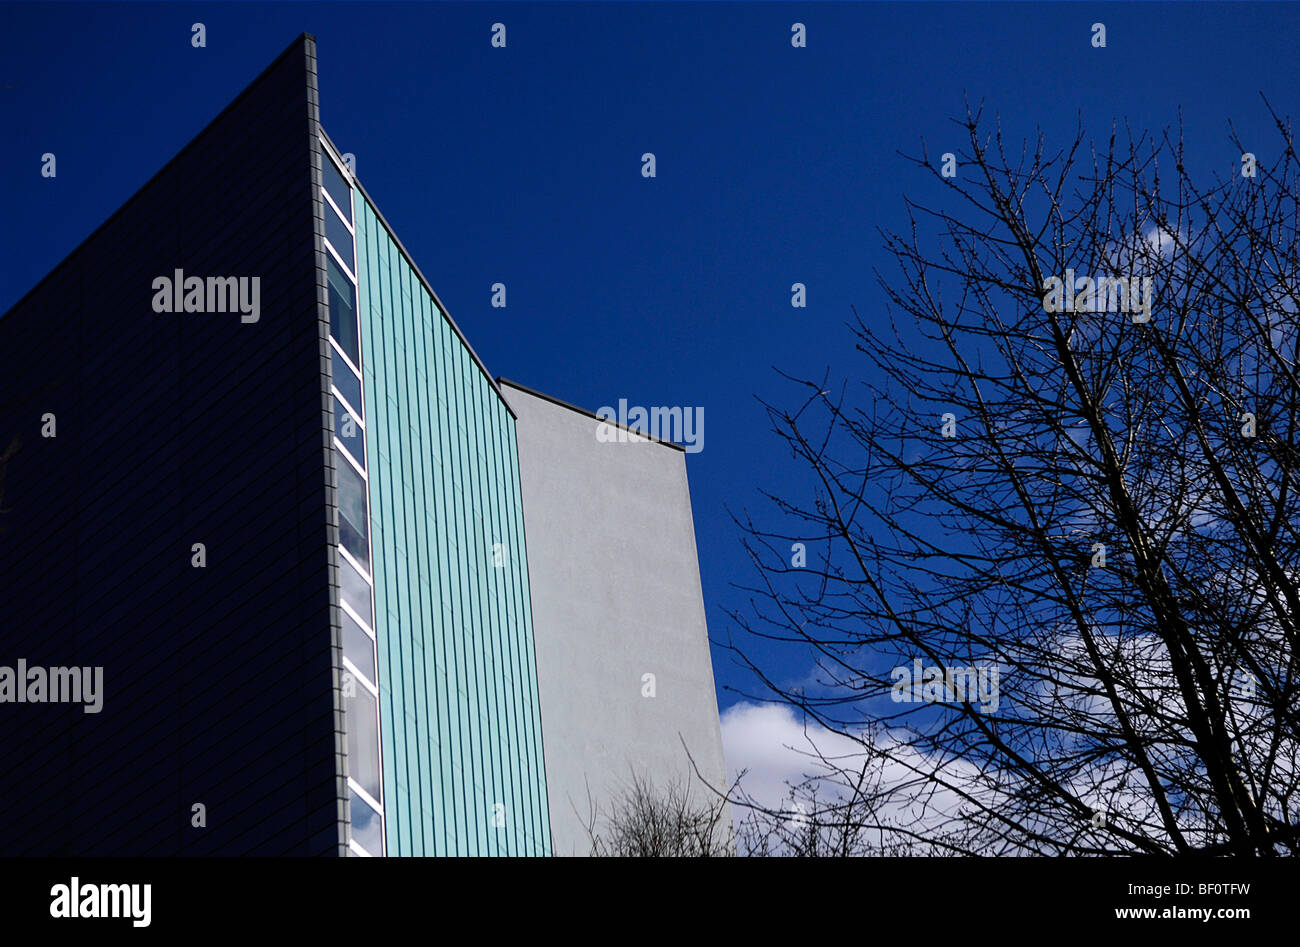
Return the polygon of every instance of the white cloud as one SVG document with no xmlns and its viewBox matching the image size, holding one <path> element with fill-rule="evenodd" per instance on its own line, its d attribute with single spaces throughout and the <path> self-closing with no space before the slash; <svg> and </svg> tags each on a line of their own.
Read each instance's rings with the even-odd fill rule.
<svg viewBox="0 0 1300 947">
<path fill-rule="evenodd" d="M 721 717 L 722 738 L 731 781 L 746 770 L 740 790 L 757 804 L 772 809 L 789 809 L 791 785 L 803 783 L 808 776 L 825 775 L 833 771 L 820 759 L 824 756 L 834 769 L 851 772 L 860 767 L 865 748 L 853 738 L 827 729 L 809 720 L 806 727 L 792 708 L 786 705 L 739 703 L 725 710 Z M 939 764 L 898 740 L 876 738 L 873 746 L 884 751 L 881 787 L 895 787 L 896 793 L 876 811 L 882 822 L 926 833 L 947 826 L 963 800 L 955 792 L 929 784 L 920 794 L 917 786 L 926 782 L 917 773 L 932 773 L 976 796 L 989 799 L 989 793 L 977 767 L 956 759 Z M 835 781 L 821 785 L 823 799 L 847 794 L 834 792 Z M 740 819 L 743 811 L 733 813 Z"/>
<path fill-rule="evenodd" d="M 1157 225 L 1148 229 L 1144 235 L 1144 239 L 1152 252 L 1164 259 L 1171 257 L 1177 245 L 1177 240 L 1174 233 Z"/>
<path fill-rule="evenodd" d="M 815 754 L 817 750 L 828 757 L 861 754 L 862 748 L 856 741 L 810 722 L 806 728 L 797 718 L 792 708 L 785 705 L 742 703 L 726 708 L 721 717 L 721 729 L 729 780 L 733 782 L 742 769 L 747 771 L 742 787 L 755 801 L 772 808 L 780 807 L 789 794 L 788 784 L 801 783 L 805 776 L 825 772 Z"/>
</svg>

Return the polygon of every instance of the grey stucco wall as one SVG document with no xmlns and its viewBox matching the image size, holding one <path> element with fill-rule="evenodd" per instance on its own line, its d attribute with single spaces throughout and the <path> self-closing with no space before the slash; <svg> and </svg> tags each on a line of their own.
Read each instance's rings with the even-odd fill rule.
<svg viewBox="0 0 1300 947">
<path fill-rule="evenodd" d="M 518 416 L 517 434 L 553 848 L 558 855 L 588 855 L 591 843 L 585 827 L 593 802 L 600 814 L 609 812 L 636 772 L 660 787 L 674 780 L 702 804 L 716 797 L 695 777 L 683 740 L 703 778 L 724 790 L 725 770 L 684 453 L 661 443 L 601 443 L 596 438 L 597 419 L 502 381 L 503 392 Z M 643 675 L 654 674 L 655 697 L 643 696 Z"/>
</svg>

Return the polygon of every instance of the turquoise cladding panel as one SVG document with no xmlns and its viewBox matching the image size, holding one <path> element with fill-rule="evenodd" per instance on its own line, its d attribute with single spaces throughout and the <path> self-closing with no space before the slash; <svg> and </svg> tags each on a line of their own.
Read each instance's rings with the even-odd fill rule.
<svg viewBox="0 0 1300 947">
<path fill-rule="evenodd" d="M 375 586 L 386 829 L 389 855 L 548 855 L 551 849 L 514 418 L 371 207 L 357 191 L 356 228 Z"/>
</svg>

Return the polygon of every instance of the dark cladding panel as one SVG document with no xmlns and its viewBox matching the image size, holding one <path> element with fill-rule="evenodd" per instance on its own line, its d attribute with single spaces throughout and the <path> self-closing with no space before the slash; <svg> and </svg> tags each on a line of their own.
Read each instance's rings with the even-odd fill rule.
<svg viewBox="0 0 1300 947">
<path fill-rule="evenodd" d="M 4 468 L 0 512 L 0 666 L 103 666 L 103 711 L 86 715 L 79 705 L 0 703 L 7 778 L 0 782 L 0 854 L 339 854 L 341 843 L 330 578 L 331 561 L 321 343 L 326 329 L 318 284 L 314 157 L 318 127 L 314 39 L 299 38 L 195 140 L 0 321 L 0 455 L 17 443 Z M 153 279 L 184 276 L 258 278 L 257 313 L 155 312 Z M 56 415 L 57 437 L 41 437 L 41 418 Z M 191 826 L 192 805 L 205 805 L 207 827 Z M 194 543 L 206 546 L 206 568 L 191 566 Z"/>
</svg>

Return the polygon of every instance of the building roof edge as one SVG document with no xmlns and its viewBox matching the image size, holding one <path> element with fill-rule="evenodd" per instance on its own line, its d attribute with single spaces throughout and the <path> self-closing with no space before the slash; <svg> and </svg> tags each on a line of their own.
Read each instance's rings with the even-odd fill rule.
<svg viewBox="0 0 1300 947">
<path fill-rule="evenodd" d="M 603 418 L 591 411 L 503 377 L 498 377 L 497 382 L 501 385 L 505 385 L 522 392 L 583 415 L 591 419 L 609 423 L 635 434 L 642 440 L 656 443 L 686 453 L 686 447 L 673 441 L 667 441 L 644 432 L 627 427 L 614 420 Z"/>
</svg>

